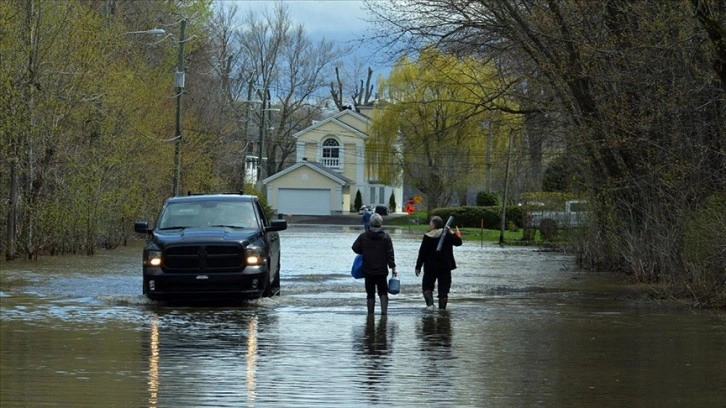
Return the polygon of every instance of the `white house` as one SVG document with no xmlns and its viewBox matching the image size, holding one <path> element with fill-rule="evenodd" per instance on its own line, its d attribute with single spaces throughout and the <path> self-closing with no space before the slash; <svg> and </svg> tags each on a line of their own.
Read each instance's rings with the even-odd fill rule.
<svg viewBox="0 0 726 408">
<path fill-rule="evenodd" d="M 363 205 L 388 205 L 392 193 L 394 197 L 399 211 L 402 204 L 402 188 L 380 184 L 366 166 L 365 145 L 371 120 L 368 116 L 351 110 L 344 110 L 316 123 L 293 135 L 297 140 L 295 164 L 263 180 L 268 203 L 277 214 L 308 215 L 335 215 L 353 212 L 357 213 L 358 209 L 353 207 L 356 194 L 360 190 Z"/>
</svg>

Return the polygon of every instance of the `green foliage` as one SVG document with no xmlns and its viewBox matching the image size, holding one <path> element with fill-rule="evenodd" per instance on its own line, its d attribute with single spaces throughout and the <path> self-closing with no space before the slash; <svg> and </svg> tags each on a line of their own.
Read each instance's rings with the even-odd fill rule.
<svg viewBox="0 0 726 408">
<path fill-rule="evenodd" d="M 566 192 L 569 184 L 568 181 L 570 177 L 570 172 L 568 168 L 567 162 L 562 155 L 551 162 L 545 171 L 543 177 L 542 186 L 542 190 L 546 192 Z"/>
<path fill-rule="evenodd" d="M 142 27 L 156 27 L 180 14 L 196 16 L 192 27 L 204 27 L 212 3 L 205 0 L 180 3 L 134 2 L 125 4 L 140 10 L 139 18 L 148 20 L 131 22 L 130 26 L 81 2 L 34 2 L 35 12 L 31 21 L 33 36 L 23 18 L 5 19 L 0 44 L 0 114 L 1 155 L 5 160 L 0 160 L 0 182 L 4 187 L 12 185 L 11 174 L 19 181 L 17 193 L 11 196 L 9 189 L 0 188 L 0 218 L 6 220 L 14 208 L 19 229 L 8 231 L 8 224 L 3 225 L 2 237 L 10 236 L 19 251 L 33 251 L 37 254 L 94 253 L 98 246 L 112 248 L 123 243 L 132 232 L 134 219 L 151 219 L 171 190 L 172 144 L 167 141 L 173 133 L 175 107 L 170 89 L 176 48 L 173 41 L 150 42 L 148 37 L 124 34 Z M 209 153 L 201 138 L 188 131 L 183 148 L 183 174 L 191 189 L 200 185 L 219 185 Z M 31 2 L 0 2 L 0 16 L 23 16 Z M 185 120 L 193 121 L 193 109 L 185 111 Z M 9 171 L 9 163 L 23 163 L 13 172 Z M 27 65 L 29 51 L 34 51 L 32 67 Z M 190 41 L 186 51 L 194 52 Z M 190 14 L 179 13 L 181 7 Z"/>
<path fill-rule="evenodd" d="M 510 222 L 514 223 L 516 228 L 520 228 L 524 227 L 525 223 L 525 213 L 524 209 L 520 206 L 508 206 L 506 210 L 506 215 L 508 224 Z"/>
<path fill-rule="evenodd" d="M 477 228 L 481 227 L 483 221 L 484 228 L 491 229 L 499 229 L 501 225 L 501 207 L 496 207 L 463 206 L 459 207 L 449 207 L 436 209 L 430 212 L 431 216 L 440 216 L 445 222 L 449 216 L 454 216 L 454 223 L 460 227 Z M 507 217 L 508 221 L 512 222 L 517 229 L 523 227 L 522 220 L 522 210 L 516 206 L 509 206 L 507 209 Z"/>
<path fill-rule="evenodd" d="M 363 204 L 360 190 L 357 190 L 356 193 L 354 201 L 354 208 L 351 209 L 351 211 L 356 212 L 361 208 Z"/>
<path fill-rule="evenodd" d="M 558 231 L 558 227 L 556 221 L 552 219 L 547 218 L 542 220 L 541 220 L 539 228 L 542 239 L 546 241 L 554 241 L 557 237 Z"/>
<path fill-rule="evenodd" d="M 583 178 L 584 170 L 578 166 L 578 160 L 576 157 L 561 155 L 550 162 L 544 173 L 542 183 L 542 190 L 545 192 L 573 192 L 583 190 Z"/>
<path fill-rule="evenodd" d="M 497 195 L 493 193 L 483 191 L 476 194 L 476 206 L 496 206 L 498 203 Z"/>
<path fill-rule="evenodd" d="M 683 241 L 684 247 L 684 256 L 688 273 L 680 283 L 682 290 L 689 290 L 696 294 L 698 301 L 702 303 L 708 303 L 722 307 L 726 307 L 726 297 L 723 293 L 723 288 L 726 283 L 726 246 L 723 233 L 726 232 L 726 193 L 716 193 L 707 198 L 699 209 L 688 217 Z"/>
<path fill-rule="evenodd" d="M 255 185 L 249 183 L 245 185 L 244 194 L 257 196 L 263 208 L 268 219 L 273 219 L 274 215 L 274 211 L 273 210 L 268 203 L 266 196 L 256 189 Z"/>
<path fill-rule="evenodd" d="M 397 208 L 397 204 L 396 201 L 395 196 L 392 192 L 389 198 L 389 200 L 388 207 L 390 212 L 396 212 Z"/>
<path fill-rule="evenodd" d="M 390 75 L 381 82 L 379 92 L 388 102 L 373 113 L 373 122 L 370 128 L 372 137 L 366 142 L 366 155 L 370 168 L 380 181 L 391 184 L 401 182 L 398 178 L 402 170 L 405 180 L 426 195 L 426 207 L 431 208 L 445 206 L 453 193 L 464 190 L 483 174 L 485 166 L 482 155 L 477 155 L 484 143 L 485 136 L 481 126 L 481 119 L 492 119 L 492 114 L 482 109 L 480 87 L 492 82 L 497 74 L 495 67 L 472 57 L 459 57 L 440 52 L 432 47 L 420 51 L 414 61 L 406 56 L 395 64 Z M 499 112 L 496 120 L 502 129 L 519 124 L 521 118 Z M 516 111 L 516 104 L 509 100 L 494 98 L 499 105 Z M 498 137 L 506 132 L 501 130 L 493 133 Z"/>
</svg>

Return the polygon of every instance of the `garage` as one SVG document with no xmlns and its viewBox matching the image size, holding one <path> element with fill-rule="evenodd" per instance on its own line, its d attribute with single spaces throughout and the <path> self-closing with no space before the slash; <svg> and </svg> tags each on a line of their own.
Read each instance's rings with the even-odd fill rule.
<svg viewBox="0 0 726 408">
<path fill-rule="evenodd" d="M 302 189 L 280 188 L 277 195 L 277 212 L 282 214 L 303 215 L 331 215 L 331 189 Z"/>
</svg>

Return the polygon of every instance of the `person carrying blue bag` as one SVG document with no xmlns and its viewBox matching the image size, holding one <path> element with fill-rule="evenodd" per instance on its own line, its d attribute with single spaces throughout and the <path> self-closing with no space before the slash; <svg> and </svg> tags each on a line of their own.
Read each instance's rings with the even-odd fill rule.
<svg viewBox="0 0 726 408">
<path fill-rule="evenodd" d="M 375 306 L 375 296 L 377 291 L 381 305 L 381 315 L 387 315 L 388 299 L 388 271 L 390 267 L 393 277 L 397 276 L 394 251 L 391 237 L 381 229 L 382 225 L 382 217 L 378 214 L 372 214 L 371 219 L 371 229 L 358 235 L 351 248 L 357 254 L 361 254 L 363 259 L 363 269 L 367 299 L 367 306 L 368 314 L 374 314 Z"/>
</svg>

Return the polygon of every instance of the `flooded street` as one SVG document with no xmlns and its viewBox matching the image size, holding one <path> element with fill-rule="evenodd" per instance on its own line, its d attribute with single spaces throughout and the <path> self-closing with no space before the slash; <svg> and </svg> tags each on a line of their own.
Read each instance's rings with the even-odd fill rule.
<svg viewBox="0 0 726 408">
<path fill-rule="evenodd" d="M 425 311 L 418 280 L 413 273 L 420 236 L 404 230 L 391 232 L 402 286 L 400 295 L 390 296 L 389 317 L 366 316 L 364 283 L 350 277 L 351 247 L 359 228 L 293 225 L 282 233 L 282 295 L 237 306 L 172 306 L 152 303 L 141 296 L 141 243 L 89 257 L 43 258 L 36 262 L 3 263 L 0 278 L 0 407 L 74 406 L 163 407 L 366 407 L 370 406 L 517 407 L 726 407 L 726 316 L 722 313 L 698 312 L 627 296 L 631 290 L 605 274 L 576 271 L 568 254 L 539 252 L 527 247 L 506 247 L 468 241 L 454 251 L 459 268 L 454 273 L 448 311 Z"/>
</svg>

